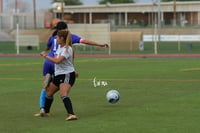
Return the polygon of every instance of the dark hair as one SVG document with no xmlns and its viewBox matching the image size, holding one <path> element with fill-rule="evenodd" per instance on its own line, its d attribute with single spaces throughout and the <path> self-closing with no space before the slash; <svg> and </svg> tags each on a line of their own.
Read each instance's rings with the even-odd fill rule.
<svg viewBox="0 0 200 133">
<path fill-rule="evenodd" d="M 56 30 L 68 29 L 67 23 L 66 23 L 62 21 L 58 22 L 56 26 Z"/>
<path fill-rule="evenodd" d="M 58 22 L 55 28 L 56 30 L 53 32 L 52 36 L 54 36 L 58 34 L 56 33 L 60 30 L 68 29 L 68 27 L 67 23 L 66 23 L 62 21 L 61 21 L 59 22 Z"/>
</svg>

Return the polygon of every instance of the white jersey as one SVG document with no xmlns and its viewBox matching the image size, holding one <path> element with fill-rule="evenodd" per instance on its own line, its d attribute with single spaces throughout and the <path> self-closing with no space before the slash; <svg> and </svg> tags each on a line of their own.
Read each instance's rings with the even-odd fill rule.
<svg viewBox="0 0 200 133">
<path fill-rule="evenodd" d="M 59 56 L 63 56 L 65 57 L 65 61 L 64 59 L 61 63 L 58 64 L 55 64 L 55 76 L 63 74 L 67 74 L 75 71 L 73 63 L 73 51 L 72 47 L 69 46 L 68 48 L 68 52 L 66 52 L 66 46 L 62 47 L 59 47 L 57 51 L 56 50 L 56 54 L 55 58 L 58 58 Z"/>
</svg>

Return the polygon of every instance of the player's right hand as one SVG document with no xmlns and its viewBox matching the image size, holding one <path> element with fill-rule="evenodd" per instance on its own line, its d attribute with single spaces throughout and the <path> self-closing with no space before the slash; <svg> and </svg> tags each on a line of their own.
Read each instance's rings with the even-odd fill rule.
<svg viewBox="0 0 200 133">
<path fill-rule="evenodd" d="M 40 54 L 41 56 L 46 57 L 47 55 L 43 50 Z"/>
</svg>

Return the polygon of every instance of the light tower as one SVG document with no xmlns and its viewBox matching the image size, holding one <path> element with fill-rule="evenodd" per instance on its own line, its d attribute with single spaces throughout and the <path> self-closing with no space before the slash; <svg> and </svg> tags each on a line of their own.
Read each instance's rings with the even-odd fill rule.
<svg viewBox="0 0 200 133">
<path fill-rule="evenodd" d="M 0 0 L 0 13 L 3 13 L 3 0 Z"/>
</svg>

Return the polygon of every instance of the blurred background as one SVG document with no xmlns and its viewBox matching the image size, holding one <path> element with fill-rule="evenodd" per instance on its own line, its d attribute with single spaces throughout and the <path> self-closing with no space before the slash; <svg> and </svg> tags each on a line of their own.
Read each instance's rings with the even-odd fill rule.
<svg viewBox="0 0 200 133">
<path fill-rule="evenodd" d="M 196 54 L 200 52 L 200 48 L 199 44 L 200 38 L 199 34 L 200 20 L 200 4 L 199 0 L 194 1 L 188 0 L 41 0 L 0 0 L 0 54 L 11 54 L 15 53 L 20 54 L 27 53 L 32 54 L 37 53 L 44 48 L 49 36 L 53 33 L 52 29 L 58 20 L 62 20 L 68 23 L 70 31 L 86 39 L 96 41 L 102 43 L 107 43 L 110 45 L 110 49 L 92 47 L 83 45 L 75 45 L 77 53 L 92 54 Z"/>
</svg>

